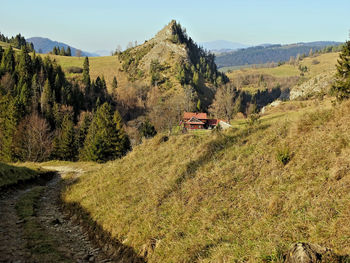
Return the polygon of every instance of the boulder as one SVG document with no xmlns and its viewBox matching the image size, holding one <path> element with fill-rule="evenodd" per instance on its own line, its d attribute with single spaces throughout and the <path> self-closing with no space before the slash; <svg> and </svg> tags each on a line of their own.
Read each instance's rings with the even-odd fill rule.
<svg viewBox="0 0 350 263">
<path fill-rule="evenodd" d="M 341 263 L 350 262 L 350 256 L 344 256 L 338 255 L 328 248 L 322 247 L 316 244 L 306 243 L 297 243 L 293 245 L 283 257 L 284 259 L 283 263 Z"/>
</svg>

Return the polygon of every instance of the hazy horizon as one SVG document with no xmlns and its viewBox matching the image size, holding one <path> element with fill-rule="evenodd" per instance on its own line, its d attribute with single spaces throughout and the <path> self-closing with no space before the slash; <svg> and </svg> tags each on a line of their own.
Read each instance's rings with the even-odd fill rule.
<svg viewBox="0 0 350 263">
<path fill-rule="evenodd" d="M 209 1 L 188 1 L 180 0 L 169 4 L 158 0 L 145 2 L 137 1 L 126 3 L 120 1 L 102 0 L 97 3 L 93 1 L 71 1 L 63 0 L 55 6 L 48 2 L 41 0 L 36 1 L 35 5 L 20 0 L 15 2 L 7 2 L 2 4 L 3 14 L 0 18 L 0 32 L 10 37 L 20 33 L 27 38 L 34 37 L 42 37 L 65 43 L 77 48 L 91 52 L 99 50 L 114 51 L 119 44 L 124 48 L 131 41 L 141 43 L 151 38 L 163 27 L 173 19 L 177 20 L 186 28 L 189 35 L 197 42 L 207 42 L 219 40 L 224 40 L 249 45 L 256 45 L 264 43 L 283 44 L 318 41 L 335 41 L 342 42 L 347 39 L 350 26 L 347 17 L 347 11 L 350 7 L 350 3 L 344 0 L 326 1 L 317 1 L 311 0 L 306 3 L 299 0 L 295 1 L 288 0 L 283 2 L 275 0 L 220 1 L 220 4 Z"/>
</svg>

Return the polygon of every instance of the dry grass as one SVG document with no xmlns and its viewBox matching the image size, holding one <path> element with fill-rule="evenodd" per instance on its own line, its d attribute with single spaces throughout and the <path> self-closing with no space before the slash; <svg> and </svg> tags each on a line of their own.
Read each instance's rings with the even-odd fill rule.
<svg viewBox="0 0 350 263">
<path fill-rule="evenodd" d="M 300 62 L 300 65 L 309 67 L 309 72 L 305 74 L 308 79 L 309 78 L 313 77 L 321 73 L 326 72 L 335 71 L 335 65 L 337 61 L 339 54 L 337 53 L 327 53 L 314 57 L 308 57 L 304 59 Z M 256 68 L 258 69 L 251 68 L 247 68 L 239 70 L 232 71 L 231 73 L 227 73 L 228 77 L 232 79 L 236 78 L 237 76 L 250 74 L 266 74 L 271 75 L 275 77 L 286 77 L 299 76 L 300 72 L 298 69 L 298 66 L 294 66 L 287 63 L 281 66 L 272 68 Z M 313 64 L 313 59 L 321 62 L 317 64 Z"/>
<path fill-rule="evenodd" d="M 0 163 L 0 189 L 8 186 L 23 182 L 40 177 L 43 173 L 43 171 L 37 168 L 40 168 L 37 166 L 26 164 L 21 164 L 21 166 L 17 165 L 18 164 L 13 165 L 3 164 L 5 163 Z"/>
<path fill-rule="evenodd" d="M 350 253 L 350 235 L 348 219 L 350 215 L 350 168 L 349 155 L 350 103 L 323 110 L 327 102 L 318 105 L 312 103 L 303 107 L 296 107 L 287 114 L 283 110 L 263 117 L 260 125 L 249 127 L 242 123 L 223 133 L 192 134 L 173 136 L 166 142 L 160 142 L 159 136 L 146 141 L 123 159 L 105 164 L 102 168 L 83 175 L 78 183 L 70 186 L 64 194 L 65 202 L 79 202 L 105 230 L 125 244 L 131 246 L 141 255 L 147 251 L 148 262 L 245 262 L 278 261 L 282 252 L 292 243 L 298 241 L 308 241 L 331 247 L 343 253 Z M 290 161 L 284 165 L 276 158 L 277 152 L 287 147 L 290 155 Z"/>
<path fill-rule="evenodd" d="M 118 81 L 118 86 L 125 86 L 130 82 L 128 82 L 126 74 L 120 71 L 121 65 L 117 57 L 118 56 L 107 56 L 103 57 L 89 57 L 90 71 L 91 80 L 95 80 L 99 75 L 100 77 L 104 76 L 107 84 L 108 89 L 110 89 L 114 77 L 116 77 Z M 84 57 L 79 58 L 77 57 L 73 57 L 50 55 L 45 54 L 41 56 L 49 56 L 52 60 L 56 60 L 58 64 L 62 66 L 63 70 L 67 71 L 68 68 L 73 66 L 83 68 Z M 77 75 L 75 74 L 69 74 L 68 72 L 68 76 Z"/>
</svg>

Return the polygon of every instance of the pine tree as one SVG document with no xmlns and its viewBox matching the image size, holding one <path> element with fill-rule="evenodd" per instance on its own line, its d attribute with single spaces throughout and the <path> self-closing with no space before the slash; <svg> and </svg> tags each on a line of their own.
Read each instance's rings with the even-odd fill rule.
<svg viewBox="0 0 350 263">
<path fill-rule="evenodd" d="M 117 89 L 118 85 L 118 83 L 116 78 L 114 75 L 112 83 L 112 88 L 113 90 Z"/>
<path fill-rule="evenodd" d="M 71 161 L 75 160 L 77 155 L 77 151 L 75 141 L 75 133 L 74 124 L 72 120 L 72 117 L 66 114 L 63 118 L 61 129 L 58 141 L 58 153 L 56 153 L 57 157 L 62 160 L 67 160 Z"/>
<path fill-rule="evenodd" d="M 68 56 L 71 56 L 71 49 L 68 45 L 67 51 L 66 49 L 66 54 L 64 55 Z"/>
<path fill-rule="evenodd" d="M 138 130 L 141 136 L 146 138 L 150 138 L 154 137 L 157 133 L 157 132 L 154 126 L 147 120 L 145 122 L 141 123 L 141 124 Z"/>
<path fill-rule="evenodd" d="M 65 56 L 65 52 L 66 53 L 64 48 L 63 45 L 60 49 L 59 55 L 61 56 Z"/>
<path fill-rule="evenodd" d="M 81 120 L 79 124 L 79 130 L 77 138 L 77 143 L 79 150 L 83 150 L 82 149 L 84 145 L 84 142 L 88 133 L 89 127 L 91 123 L 91 114 L 90 114 L 87 112 L 83 112 L 80 116 Z"/>
<path fill-rule="evenodd" d="M 121 116 L 119 112 L 116 110 L 113 117 L 114 122 L 118 135 L 118 141 L 116 146 L 117 156 L 119 158 L 125 155 L 131 148 L 131 144 L 128 136 L 124 130 L 123 125 L 123 121 Z"/>
<path fill-rule="evenodd" d="M 89 61 L 88 57 L 85 57 L 84 63 L 83 66 L 83 83 L 84 83 L 86 87 L 90 87 L 90 83 L 89 66 Z"/>
<path fill-rule="evenodd" d="M 47 118 L 51 114 L 51 110 L 53 105 L 53 95 L 51 86 L 49 82 L 49 80 L 46 80 L 41 97 L 40 101 L 41 105 L 41 111 Z"/>
<path fill-rule="evenodd" d="M 4 51 L 2 47 L 0 45 L 0 64 L 2 59 L 2 58 Z"/>
<path fill-rule="evenodd" d="M 40 97 L 39 99 L 40 93 L 40 87 L 38 79 L 38 75 L 36 74 L 34 74 L 32 79 L 31 88 L 32 100 L 31 98 L 32 111 L 37 112 L 39 112 L 40 106 Z"/>
<path fill-rule="evenodd" d="M 336 77 L 336 81 L 332 88 L 332 90 L 336 96 L 339 101 L 350 98 L 350 41 L 346 41 L 346 42 L 343 46 L 341 52 L 340 52 L 338 61 Z"/>
<path fill-rule="evenodd" d="M 21 106 L 21 114 L 22 116 L 30 112 L 31 108 L 32 96 L 32 91 L 30 86 L 25 82 L 21 81 L 22 84 L 20 92 L 19 99 Z"/>
<path fill-rule="evenodd" d="M 13 154 L 12 149 L 13 141 L 17 123 L 15 102 L 9 94 L 4 96 L 0 96 L 0 160 L 5 162 L 9 162 L 13 160 Z"/>
<path fill-rule="evenodd" d="M 17 65 L 16 70 L 20 77 L 22 82 L 21 85 L 25 85 L 23 84 L 25 83 L 30 86 L 31 85 L 32 75 L 32 61 L 27 48 L 26 46 L 23 46 L 21 50 L 20 56 L 19 56 Z"/>
<path fill-rule="evenodd" d="M 113 113 L 111 107 L 108 103 L 104 103 L 101 107 L 98 108 L 94 116 L 84 143 L 84 148 L 82 152 L 82 159 L 100 162 L 104 162 L 106 161 L 115 159 L 125 154 L 130 147 L 130 143 L 127 136 L 121 128 L 122 124 L 121 119 L 119 114 L 113 116 Z"/>
<path fill-rule="evenodd" d="M 0 73 L 8 72 L 11 74 L 14 72 L 15 68 L 15 64 L 14 51 L 11 46 L 7 49 L 6 49 L 3 55 L 1 62 L 0 69 Z"/>
</svg>

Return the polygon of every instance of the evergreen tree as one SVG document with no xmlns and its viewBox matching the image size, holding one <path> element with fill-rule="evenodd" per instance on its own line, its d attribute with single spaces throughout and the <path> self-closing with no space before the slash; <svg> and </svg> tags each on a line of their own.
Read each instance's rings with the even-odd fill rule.
<svg viewBox="0 0 350 263">
<path fill-rule="evenodd" d="M 22 82 L 23 84 L 21 87 L 20 93 L 19 100 L 21 107 L 21 115 L 23 116 L 30 112 L 31 108 L 32 96 L 32 91 L 30 85 L 29 86 L 26 82 Z"/>
<path fill-rule="evenodd" d="M 2 47 L 0 45 L 0 64 L 2 59 L 2 58 L 4 51 Z"/>
<path fill-rule="evenodd" d="M 21 79 L 21 85 L 24 85 L 24 83 L 28 84 L 30 86 L 32 78 L 32 61 L 27 48 L 26 46 L 23 46 L 21 50 L 20 56 L 19 56 L 17 65 L 16 70 L 19 75 Z"/>
<path fill-rule="evenodd" d="M 83 148 L 84 144 L 84 142 L 88 133 L 89 127 L 91 123 L 91 114 L 87 113 L 88 112 L 84 112 L 80 115 L 81 119 L 81 120 L 79 124 L 79 130 L 77 138 L 77 143 L 79 150 Z"/>
<path fill-rule="evenodd" d="M 51 111 L 53 104 L 53 97 L 51 85 L 50 86 L 49 80 L 46 80 L 41 97 L 40 104 L 41 102 L 41 111 L 47 118 L 50 117 Z"/>
<path fill-rule="evenodd" d="M 116 148 L 118 158 L 119 158 L 125 155 L 131 148 L 131 144 L 128 136 L 125 131 L 123 127 L 123 121 L 121 116 L 119 112 L 116 110 L 113 117 L 114 123 L 117 131 L 118 137 Z"/>
<path fill-rule="evenodd" d="M 101 107 L 98 108 L 93 119 L 91 124 L 84 144 L 84 148 L 82 154 L 82 159 L 100 162 L 104 162 L 118 158 L 125 154 L 130 147 L 130 143 L 127 136 L 121 128 L 122 124 L 121 120 L 119 113 L 113 116 L 113 113 L 111 107 L 108 103 L 104 103 Z"/>
<path fill-rule="evenodd" d="M 11 74 L 14 72 L 15 68 L 15 62 L 14 51 L 11 46 L 7 49 L 6 49 L 2 58 L 0 68 L 0 73 L 3 72 L 8 72 Z"/>
<path fill-rule="evenodd" d="M 62 160 L 67 160 L 71 161 L 75 160 L 77 155 L 77 151 L 75 141 L 75 133 L 74 124 L 72 120 L 72 117 L 66 114 L 63 118 L 61 130 L 59 135 L 58 144 L 58 151 L 56 154 L 57 157 Z"/>
<path fill-rule="evenodd" d="M 117 80 L 115 76 L 113 78 L 112 85 L 112 89 L 115 90 L 118 86 Z"/>
<path fill-rule="evenodd" d="M 71 53 L 71 49 L 68 45 L 67 51 L 66 49 L 66 54 L 64 55 L 68 56 L 71 56 L 72 54 Z"/>
<path fill-rule="evenodd" d="M 332 88 L 332 90 L 336 96 L 339 101 L 350 98 L 350 41 L 346 41 L 346 42 L 343 46 L 339 56 L 337 68 L 336 79 L 336 81 Z"/>
<path fill-rule="evenodd" d="M 64 48 L 63 45 L 60 49 L 59 55 L 61 56 L 65 56 L 66 53 Z"/>
<path fill-rule="evenodd" d="M 34 74 L 32 80 L 31 84 L 31 88 L 32 100 L 31 98 L 32 111 L 37 112 L 39 112 L 40 106 L 40 87 L 39 83 L 38 76 L 37 74 Z"/>
<path fill-rule="evenodd" d="M 84 83 L 86 87 L 90 87 L 90 83 L 89 66 L 89 61 L 88 57 L 85 57 L 84 63 L 83 66 L 83 83 Z"/>
<path fill-rule="evenodd" d="M 146 138 L 150 138 L 154 137 L 157 133 L 157 132 L 154 126 L 147 120 L 141 124 L 139 128 L 139 132 L 141 136 Z"/>
<path fill-rule="evenodd" d="M 13 161 L 13 154 L 12 149 L 14 136 L 16 128 L 17 120 L 16 115 L 16 107 L 14 101 L 10 95 L 0 96 L 0 160 L 6 162 Z"/>
</svg>

